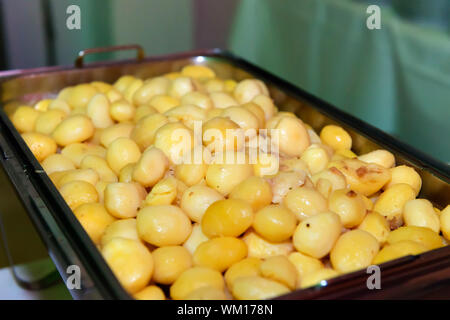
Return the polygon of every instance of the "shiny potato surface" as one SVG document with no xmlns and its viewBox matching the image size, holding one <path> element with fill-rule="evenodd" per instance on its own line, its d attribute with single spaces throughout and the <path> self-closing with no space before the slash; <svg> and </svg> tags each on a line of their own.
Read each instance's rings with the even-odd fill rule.
<svg viewBox="0 0 450 320">
<path fill-rule="evenodd" d="M 449 206 L 440 212 L 429 200 L 417 198 L 422 184 L 420 175 L 411 167 L 396 164 L 394 155 L 385 149 L 358 155 L 352 151 L 352 137 L 343 127 L 328 124 L 318 133 L 292 113 L 278 110 L 265 83 L 257 79 L 234 80 L 218 78 L 214 70 L 205 66 L 190 65 L 174 72 L 146 80 L 125 74 L 112 84 L 96 81 L 65 88 L 53 99 L 45 99 L 33 105 L 18 104 L 7 111 L 10 119 L 102 254 L 125 289 L 137 299 L 265 299 L 316 285 L 323 280 L 411 254 L 417 254 L 447 245 L 450 240 Z M 260 146 L 261 141 L 269 144 L 270 148 Z"/>
</svg>

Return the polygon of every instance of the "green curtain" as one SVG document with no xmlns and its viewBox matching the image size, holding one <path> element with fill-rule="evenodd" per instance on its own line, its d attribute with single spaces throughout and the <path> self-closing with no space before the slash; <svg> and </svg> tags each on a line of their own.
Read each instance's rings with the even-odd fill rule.
<svg viewBox="0 0 450 320">
<path fill-rule="evenodd" d="M 369 30 L 366 26 L 368 2 L 344 0 L 243 0 L 238 7 L 230 39 L 230 47 L 233 52 L 294 83 L 321 98 L 441 160 L 450 163 L 450 128 L 448 124 L 450 117 L 450 38 L 448 33 L 439 28 L 424 27 L 399 16 L 391 6 L 382 6 L 381 30 Z"/>
</svg>

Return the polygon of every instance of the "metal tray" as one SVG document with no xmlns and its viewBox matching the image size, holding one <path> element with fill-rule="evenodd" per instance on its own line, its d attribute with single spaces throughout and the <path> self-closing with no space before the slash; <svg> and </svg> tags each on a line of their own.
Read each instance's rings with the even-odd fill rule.
<svg viewBox="0 0 450 320">
<path fill-rule="evenodd" d="M 81 51 L 75 67 L 64 66 L 0 72 L 0 133 L 0 161 L 2 169 L 11 185 L 3 184 L 0 188 L 0 199 L 5 196 L 4 188 L 14 189 L 16 199 L 27 213 L 39 234 L 64 281 L 72 274 L 66 270 L 71 265 L 78 265 L 81 271 L 81 289 L 69 290 L 75 299 L 131 299 L 122 287 L 59 193 L 10 121 L 3 108 L 6 103 L 17 100 L 30 101 L 54 94 L 64 87 L 78 83 L 99 80 L 111 83 L 124 74 L 131 74 L 141 78 L 145 78 L 179 70 L 187 64 L 201 64 L 211 67 L 220 77 L 238 80 L 251 77 L 261 79 L 266 83 L 277 106 L 282 110 L 294 112 L 317 131 L 327 124 L 339 124 L 349 131 L 354 141 L 353 148 L 356 153 L 364 153 L 379 148 L 384 148 L 394 153 L 398 164 L 407 164 L 414 167 L 424 179 L 420 197 L 427 198 L 436 206 L 442 208 L 450 202 L 450 167 L 404 143 L 287 82 L 236 56 L 218 49 L 194 51 L 177 54 L 144 58 L 142 49 L 138 46 L 123 46 Z M 404 257 L 381 265 L 381 290 L 368 290 L 366 283 L 369 274 L 362 270 L 332 279 L 312 288 L 296 291 L 276 299 L 381 298 L 450 298 L 450 245 L 415 256 Z M 137 49 L 137 59 L 112 62 L 91 63 L 83 67 L 83 59 L 86 54 L 121 49 Z"/>
</svg>

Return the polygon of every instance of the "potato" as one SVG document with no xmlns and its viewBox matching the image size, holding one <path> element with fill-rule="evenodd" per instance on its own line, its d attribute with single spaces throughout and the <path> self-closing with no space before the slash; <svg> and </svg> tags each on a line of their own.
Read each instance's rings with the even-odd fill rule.
<svg viewBox="0 0 450 320">
<path fill-rule="evenodd" d="M 120 282 L 129 293 L 135 293 L 143 289 L 149 282 L 153 273 L 153 260 L 152 255 L 148 249 L 140 242 L 128 239 L 120 238 L 114 238 L 103 247 L 101 252 L 106 261 Z"/>
<path fill-rule="evenodd" d="M 22 136 L 23 139 L 33 154 L 39 162 L 41 162 L 51 155 L 55 154 L 57 150 L 57 146 L 54 140 L 50 137 L 46 135 L 34 132 L 29 132 L 27 133 L 23 133 Z"/>
<path fill-rule="evenodd" d="M 276 281 L 271 280 L 258 276 L 247 276 L 238 278 L 234 283 L 232 291 L 233 295 L 236 299 L 243 300 L 251 300 L 268 299 L 276 297 L 290 292 L 289 288 L 282 284 Z"/>
<path fill-rule="evenodd" d="M 237 237 L 246 231 L 253 223 L 254 213 L 250 204 L 243 200 L 237 199 L 228 199 L 224 200 L 219 200 L 211 204 L 206 210 L 201 221 L 202 229 L 205 235 L 211 238 L 221 236 Z"/>
<path fill-rule="evenodd" d="M 176 300 L 180 300 L 184 299 L 192 292 L 197 289 L 204 287 L 213 287 L 222 290 L 224 289 L 224 281 L 222 276 L 220 272 L 209 268 L 201 267 L 193 267 L 183 272 L 173 284 L 170 288 L 170 294 L 172 298 Z"/>
<path fill-rule="evenodd" d="M 337 241 L 330 254 L 330 258 L 333 268 L 340 272 L 347 273 L 345 272 L 350 272 L 365 268 L 369 266 L 374 258 L 378 254 L 379 248 L 379 244 L 376 238 L 366 231 L 360 230 L 352 230 L 341 235 Z"/>
<path fill-rule="evenodd" d="M 321 258 L 327 255 L 333 247 L 341 232 L 342 226 L 339 216 L 332 212 L 323 212 L 306 219 L 299 224 L 296 229 L 293 238 L 293 243 L 296 249 L 301 252 L 315 258 Z"/>
<path fill-rule="evenodd" d="M 232 237 L 217 237 L 204 242 L 199 245 L 195 251 L 193 257 L 194 265 L 206 267 L 223 272 L 235 263 L 243 259 L 247 256 L 247 246 L 243 240 Z"/>
</svg>

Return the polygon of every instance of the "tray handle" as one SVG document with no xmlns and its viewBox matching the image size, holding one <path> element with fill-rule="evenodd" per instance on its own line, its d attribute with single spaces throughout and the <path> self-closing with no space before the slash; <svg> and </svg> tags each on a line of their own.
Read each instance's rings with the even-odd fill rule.
<svg viewBox="0 0 450 320">
<path fill-rule="evenodd" d="M 89 54 L 109 52 L 112 52 L 128 50 L 136 50 L 136 60 L 140 61 L 141 60 L 145 57 L 145 53 L 143 48 L 140 45 L 134 44 L 130 45 L 122 45 L 105 47 L 91 48 L 83 50 L 78 53 L 78 56 L 75 61 L 75 67 L 80 68 L 84 67 L 84 57 Z"/>
</svg>

